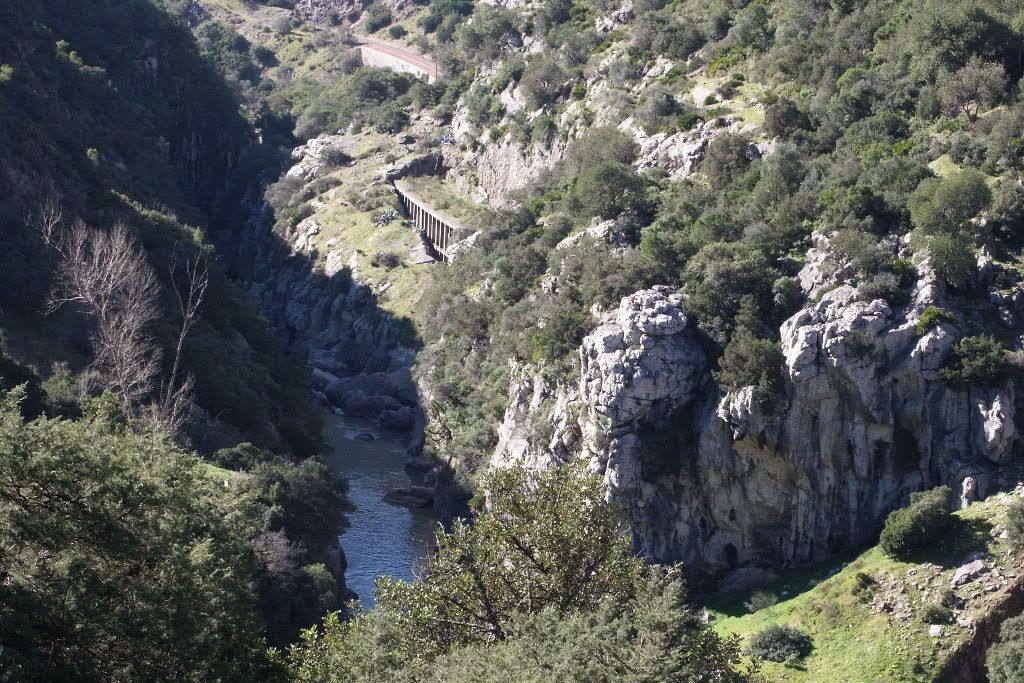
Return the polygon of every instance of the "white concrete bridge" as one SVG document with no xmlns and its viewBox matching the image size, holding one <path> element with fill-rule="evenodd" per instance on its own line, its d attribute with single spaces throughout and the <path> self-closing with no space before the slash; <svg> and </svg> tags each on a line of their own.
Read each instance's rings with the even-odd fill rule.
<svg viewBox="0 0 1024 683">
<path fill-rule="evenodd" d="M 449 249 L 454 242 L 453 237 L 456 232 L 467 233 L 463 225 L 455 219 L 429 206 L 427 202 L 413 192 L 408 184 L 401 180 L 394 180 L 394 186 L 401 209 L 412 222 L 416 228 L 423 232 L 436 255 L 442 261 L 449 261 L 451 254 Z"/>
</svg>

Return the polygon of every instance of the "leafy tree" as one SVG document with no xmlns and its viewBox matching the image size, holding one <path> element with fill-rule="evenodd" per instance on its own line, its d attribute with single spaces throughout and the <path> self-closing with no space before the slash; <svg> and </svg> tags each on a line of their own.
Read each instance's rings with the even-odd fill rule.
<svg viewBox="0 0 1024 683">
<path fill-rule="evenodd" d="M 750 165 L 751 159 L 750 153 L 751 143 L 745 135 L 726 133 L 719 136 L 709 143 L 702 167 L 713 187 L 722 188 L 727 185 Z"/>
<path fill-rule="evenodd" d="M 589 129 L 580 137 L 570 143 L 567 150 L 565 164 L 565 172 L 573 177 L 603 161 L 610 161 L 628 165 L 635 160 L 639 147 L 632 137 L 617 128 L 609 126 L 597 126 Z"/>
<path fill-rule="evenodd" d="M 675 568 L 664 572 L 649 567 L 631 552 L 629 540 L 620 534 L 616 511 L 605 501 L 600 481 L 577 465 L 568 465 L 532 475 L 521 469 L 494 471 L 482 483 L 482 493 L 474 502 L 475 522 L 456 521 L 450 532 L 438 531 L 438 552 L 428 560 L 423 577 L 407 583 L 384 579 L 377 586 L 378 607 L 345 625 L 335 617 L 326 619 L 323 630 L 310 629 L 288 655 L 294 678 L 301 683 L 392 680 L 401 681 L 476 680 L 551 681 L 575 680 L 656 682 L 686 680 L 747 681 L 738 668 L 738 649 L 735 640 L 722 640 L 693 616 Z"/>
<path fill-rule="evenodd" d="M 988 137 L 987 143 L 987 161 L 999 168 L 1003 168 L 1019 174 L 1024 166 L 1024 112 L 1019 107 L 1005 113 L 996 120 Z"/>
<path fill-rule="evenodd" d="M 774 137 L 781 137 L 788 138 L 796 131 L 809 128 L 810 124 L 808 118 L 798 107 L 794 101 L 785 97 L 780 97 L 765 108 L 765 118 L 764 129 L 767 135 Z"/>
<path fill-rule="evenodd" d="M 705 246 L 688 262 L 684 276 L 684 288 L 689 297 L 686 303 L 686 310 L 697 317 L 699 325 L 723 346 L 731 335 L 734 320 L 744 296 L 751 296 L 750 301 L 757 311 L 763 312 L 769 310 L 772 286 L 779 275 L 778 271 L 771 267 L 762 253 L 752 246 L 742 243 L 715 242 Z"/>
<path fill-rule="evenodd" d="M 375 2 L 368 7 L 365 14 L 364 26 L 367 32 L 373 33 L 391 24 L 392 20 L 391 10 L 386 5 Z"/>
<path fill-rule="evenodd" d="M 133 428 L 117 419 L 117 400 L 108 395 L 90 402 L 81 421 L 39 419 L 24 423 L 16 406 L 21 394 L 17 390 L 3 398 L 0 413 L 0 571 L 6 579 L 0 583 L 0 667 L 20 681 L 244 681 L 273 679 L 253 612 L 252 557 L 245 538 L 227 524 L 212 483 L 206 480 L 196 459 L 176 449 L 160 434 Z"/>
<path fill-rule="evenodd" d="M 916 244 L 922 244 L 928 250 L 931 264 L 937 275 L 951 287 L 962 289 L 968 287 L 971 283 L 976 270 L 975 250 L 972 241 L 967 237 L 962 235 L 938 234 L 915 241 Z"/>
<path fill-rule="evenodd" d="M 965 114 L 971 123 L 976 122 L 980 107 L 995 105 L 1002 97 L 1006 88 L 1006 72 L 1002 65 L 994 62 L 986 62 L 974 55 L 962 69 L 946 76 L 942 79 L 939 88 L 939 97 L 947 111 L 952 115 Z"/>
<path fill-rule="evenodd" d="M 568 75 L 554 58 L 546 56 L 534 56 L 528 62 L 520 81 L 520 86 L 527 103 L 533 109 L 545 107 L 555 102 L 560 95 L 568 79 Z"/>
<path fill-rule="evenodd" d="M 383 609 L 392 611 L 402 621 L 407 646 L 420 653 L 445 651 L 456 643 L 496 641 L 504 637 L 504 623 L 517 612 L 537 613 L 549 607 L 562 615 L 594 609 L 603 599 L 631 600 L 645 571 L 642 560 L 632 555 L 628 539 L 620 535 L 614 509 L 605 503 L 599 480 L 576 467 L 564 467 L 546 471 L 530 486 L 528 472 L 518 469 L 495 471 L 480 486 L 488 498 L 474 502 L 475 521 L 471 524 L 456 520 L 450 532 L 437 534 L 437 552 L 427 561 L 424 580 L 405 583 L 385 579 L 378 587 L 376 599 Z"/>
<path fill-rule="evenodd" d="M 615 218 L 628 209 L 636 210 L 641 209 L 645 193 L 646 183 L 630 166 L 619 162 L 605 161 L 585 169 L 579 177 L 573 188 L 572 196 L 580 214 L 587 217 Z"/>
<path fill-rule="evenodd" d="M 393 102 L 386 102 L 368 111 L 367 114 L 367 121 L 376 128 L 379 132 L 393 134 L 401 131 L 409 124 L 409 115 L 399 106 Z"/>
<path fill-rule="evenodd" d="M 516 25 L 516 16 L 509 10 L 480 4 L 474 12 L 471 22 L 461 25 L 456 33 L 457 44 L 469 61 L 490 60 L 497 58 L 504 50 L 518 47 L 520 43 L 519 31 Z"/>
<path fill-rule="evenodd" d="M 448 681 L 452 683 L 473 683 L 483 680 L 502 680 L 511 683 L 558 683 L 566 681 L 586 681 L 596 683 L 674 683 L 680 681 L 717 681 L 731 683 L 750 680 L 750 676 L 739 668 L 738 646 L 731 640 L 721 640 L 699 621 L 683 599 L 680 582 L 675 581 L 652 581 L 638 596 L 637 606 L 624 612 L 614 601 L 605 601 L 592 613 L 562 616 L 550 609 L 535 615 L 518 616 L 509 622 L 507 639 L 495 645 L 478 645 L 459 649 L 424 666 L 412 668 L 409 678 L 415 681 Z"/>
<path fill-rule="evenodd" d="M 727 390 L 734 390 L 748 386 L 754 386 L 758 399 L 763 402 L 769 402 L 775 399 L 782 387 L 782 370 L 784 359 L 778 343 L 770 340 L 758 339 L 746 330 L 740 330 L 726 346 L 722 356 L 719 360 L 719 368 L 714 374 L 716 381 Z"/>
<path fill-rule="evenodd" d="M 929 0 L 919 10 L 915 10 L 910 27 L 910 38 L 905 49 L 913 55 L 920 71 L 956 70 L 963 67 L 974 57 L 1000 62 L 1008 66 L 1017 62 L 1020 52 L 1019 39 L 1009 27 L 979 3 L 972 0 Z"/>
<path fill-rule="evenodd" d="M 992 194 L 982 174 L 972 169 L 954 173 L 944 178 L 928 178 L 922 181 L 908 199 L 908 206 L 913 224 L 925 234 L 933 234 L 941 232 L 951 233 L 959 230 L 969 221 L 990 204 L 992 198 Z"/>
</svg>

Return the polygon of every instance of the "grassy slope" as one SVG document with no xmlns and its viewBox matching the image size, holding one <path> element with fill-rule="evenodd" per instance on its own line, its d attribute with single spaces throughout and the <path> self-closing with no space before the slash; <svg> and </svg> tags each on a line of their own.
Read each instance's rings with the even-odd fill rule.
<svg viewBox="0 0 1024 683">
<path fill-rule="evenodd" d="M 934 639 L 920 616 L 923 605 L 938 602 L 950 585 L 951 576 L 969 553 L 982 552 L 993 569 L 991 577 L 1000 576 L 991 592 L 983 587 L 984 578 L 955 589 L 958 596 L 966 600 L 965 608 L 956 610 L 956 617 L 979 619 L 1005 596 L 1005 588 L 1020 572 L 1019 559 L 1009 553 L 1006 541 L 998 537 L 1009 495 L 997 495 L 956 514 L 956 529 L 911 563 L 887 559 L 876 546 L 847 563 L 841 558 L 819 567 L 788 572 L 766 591 L 780 599 L 776 605 L 749 614 L 743 606 L 749 595 L 728 596 L 709 605 L 717 632 L 738 635 L 744 640 L 772 623 L 790 624 L 808 632 L 814 640 L 814 652 L 801 663 L 791 665 L 764 663 L 763 672 L 770 681 L 857 682 L 930 680 L 952 652 L 968 638 L 971 630 L 952 624 L 943 626 L 943 635 Z M 870 575 L 876 583 L 866 590 L 857 591 L 859 574 Z M 883 610 L 882 603 L 891 605 L 891 611 Z M 825 579 L 809 586 L 817 577 Z"/>
</svg>

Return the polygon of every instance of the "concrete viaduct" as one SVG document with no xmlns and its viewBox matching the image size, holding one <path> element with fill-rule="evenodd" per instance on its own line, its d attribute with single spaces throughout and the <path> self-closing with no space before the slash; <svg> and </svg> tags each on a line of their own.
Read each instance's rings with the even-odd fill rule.
<svg viewBox="0 0 1024 683">
<path fill-rule="evenodd" d="M 430 59 L 417 53 L 386 42 L 364 36 L 356 36 L 363 65 L 388 69 L 394 71 L 411 74 L 431 84 L 439 78 L 439 69 L 436 63 Z"/>
<path fill-rule="evenodd" d="M 415 227 L 423 233 L 439 259 L 443 261 L 449 261 L 451 255 L 449 249 L 453 242 L 453 234 L 457 231 L 465 233 L 464 226 L 454 219 L 432 208 L 412 191 L 407 183 L 401 180 L 394 180 L 394 186 L 399 202 L 400 207 L 413 223 Z"/>
</svg>

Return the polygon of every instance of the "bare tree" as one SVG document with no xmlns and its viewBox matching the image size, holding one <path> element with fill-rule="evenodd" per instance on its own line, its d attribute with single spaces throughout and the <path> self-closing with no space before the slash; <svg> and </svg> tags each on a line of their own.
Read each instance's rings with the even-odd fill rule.
<svg viewBox="0 0 1024 683">
<path fill-rule="evenodd" d="M 104 386 L 120 394 L 126 414 L 135 415 L 144 400 L 152 394 L 160 369 L 161 353 L 152 336 L 151 327 L 160 315 L 158 300 L 159 287 L 154 271 L 146 261 L 125 224 L 118 224 L 108 231 L 96 230 L 77 220 L 70 229 L 57 235 L 52 211 L 43 210 L 37 224 L 44 239 L 55 248 L 60 258 L 56 283 L 49 299 L 48 310 L 53 311 L 66 304 L 78 305 L 94 320 L 95 326 L 91 339 L 94 355 L 93 365 Z"/>
<path fill-rule="evenodd" d="M 175 265 L 171 269 L 171 281 L 176 297 L 181 321 L 170 374 L 162 389 L 159 403 L 156 407 L 156 418 L 170 434 L 175 434 L 180 429 L 192 400 L 194 385 L 194 378 L 190 373 L 179 380 L 181 361 L 186 340 L 192 328 L 199 318 L 199 310 L 209 283 L 209 273 L 205 259 L 197 259 L 186 264 L 185 271 L 186 286 L 183 292 L 175 280 Z"/>
<path fill-rule="evenodd" d="M 178 432 L 192 402 L 195 378 L 182 374 L 181 366 L 186 340 L 199 317 L 199 311 L 209 283 L 209 271 L 204 257 L 185 263 L 183 288 L 178 286 L 176 265 L 171 265 L 170 276 L 181 320 L 169 377 L 156 389 L 163 355 L 152 334 L 152 326 L 161 316 L 158 281 L 128 228 L 121 222 L 108 231 L 96 230 L 78 219 L 66 230 L 60 205 L 48 199 L 31 218 L 42 239 L 58 256 L 57 280 L 48 301 L 48 310 L 52 312 L 66 304 L 76 305 L 94 320 L 95 327 L 91 339 L 94 355 L 91 367 L 101 386 L 119 393 L 126 415 L 137 415 L 144 406 L 151 417 L 172 435 Z"/>
</svg>

